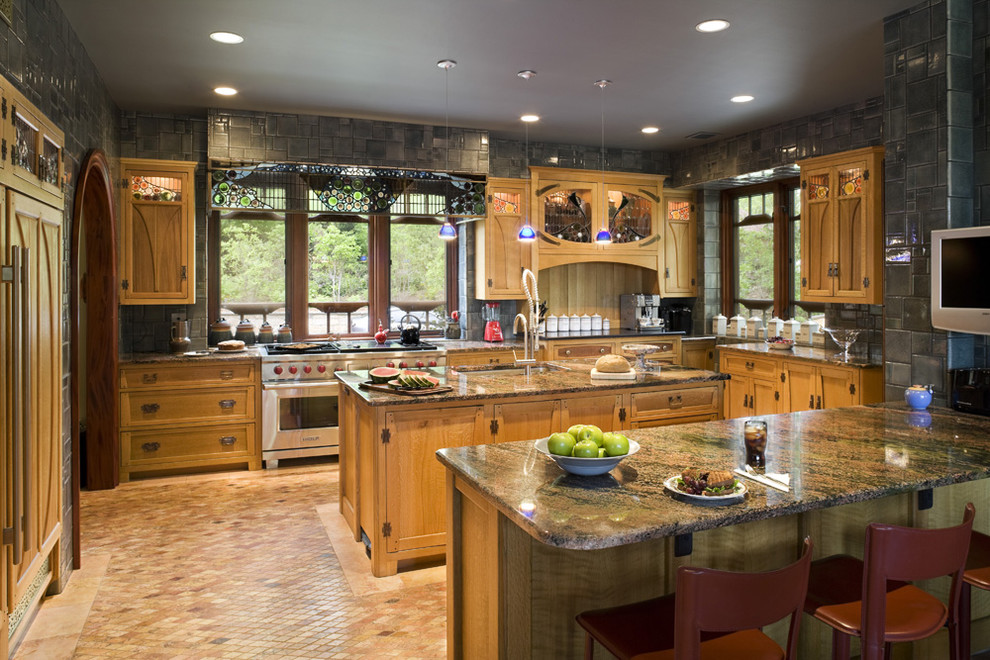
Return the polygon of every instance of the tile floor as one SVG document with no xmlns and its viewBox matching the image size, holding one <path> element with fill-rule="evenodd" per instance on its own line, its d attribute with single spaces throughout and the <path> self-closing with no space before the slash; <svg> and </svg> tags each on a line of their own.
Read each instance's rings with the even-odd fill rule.
<svg viewBox="0 0 990 660">
<path fill-rule="evenodd" d="M 125 484 L 112 491 L 82 493 L 82 569 L 74 572 L 63 594 L 47 599 L 13 660 L 116 658 L 155 659 L 204 658 L 445 658 L 445 569 L 441 565 L 382 579 L 372 578 L 362 544 L 354 542 L 337 512 L 337 464 L 324 464 L 272 470 L 150 480 Z"/>
</svg>

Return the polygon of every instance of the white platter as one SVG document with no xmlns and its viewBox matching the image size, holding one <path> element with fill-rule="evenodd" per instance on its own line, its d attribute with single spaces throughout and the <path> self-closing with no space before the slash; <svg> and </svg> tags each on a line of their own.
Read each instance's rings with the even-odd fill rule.
<svg viewBox="0 0 990 660">
<path fill-rule="evenodd" d="M 567 456 L 561 456 L 550 453 L 547 448 L 548 437 L 535 440 L 534 447 L 540 452 L 554 460 L 562 469 L 572 474 L 587 476 L 604 474 L 615 468 L 621 460 L 633 455 L 639 450 L 640 446 L 635 440 L 629 439 L 629 452 L 622 456 L 595 458 L 583 458 Z"/>
<path fill-rule="evenodd" d="M 743 501 L 747 490 L 745 484 L 742 480 L 736 479 L 736 487 L 732 494 L 720 496 L 707 496 L 690 494 L 680 490 L 676 487 L 676 481 L 680 478 L 679 474 L 671 477 L 664 481 L 664 487 L 678 498 L 693 504 L 704 506 L 717 506 L 735 504 Z"/>
</svg>

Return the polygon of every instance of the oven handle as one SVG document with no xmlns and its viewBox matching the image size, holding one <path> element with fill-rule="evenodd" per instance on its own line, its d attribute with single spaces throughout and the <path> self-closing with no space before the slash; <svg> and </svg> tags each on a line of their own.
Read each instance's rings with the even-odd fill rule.
<svg viewBox="0 0 990 660">
<path fill-rule="evenodd" d="M 320 389 L 331 389 L 335 393 L 338 389 L 340 384 L 336 381 L 321 381 L 317 382 L 262 382 L 262 389 L 272 391 L 299 390 L 304 391 Z"/>
</svg>

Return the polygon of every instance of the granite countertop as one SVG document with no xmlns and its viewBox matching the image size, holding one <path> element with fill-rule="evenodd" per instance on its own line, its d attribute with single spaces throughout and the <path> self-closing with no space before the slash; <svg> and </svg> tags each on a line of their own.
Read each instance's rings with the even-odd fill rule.
<svg viewBox="0 0 990 660">
<path fill-rule="evenodd" d="M 507 517 L 537 540 L 549 545 L 574 549 L 605 548 L 872 499 L 990 476 L 990 418 L 935 407 L 923 412 L 910 411 L 903 402 L 766 416 L 768 424 L 767 471 L 790 474 L 791 492 L 782 492 L 745 479 L 747 493 L 743 502 L 725 506 L 700 506 L 680 501 L 664 489 L 663 481 L 690 466 L 730 470 L 743 464 L 743 419 L 633 430 L 625 433 L 640 443 L 641 449 L 604 476 L 586 477 L 567 474 L 548 457 L 536 451 L 531 441 L 441 449 L 436 453 L 442 464 L 475 487 Z"/>
<path fill-rule="evenodd" d="M 201 363 L 219 360 L 224 361 L 228 360 L 259 359 L 260 355 L 259 349 L 248 347 L 244 351 L 234 352 L 223 352 L 213 349 L 209 349 L 208 353 L 201 351 L 194 351 L 198 354 L 194 356 L 182 353 L 178 354 L 162 353 L 132 353 L 122 355 L 119 360 L 119 364 L 178 363 Z"/>
<path fill-rule="evenodd" d="M 451 367 L 434 367 L 425 370 L 440 378 L 442 384 L 451 386 L 453 391 L 427 396 L 412 396 L 360 389 L 359 384 L 369 379 L 367 371 L 337 372 L 336 377 L 370 405 L 401 405 L 526 396 L 567 393 L 605 389 L 609 390 L 727 380 L 728 376 L 714 372 L 674 365 L 663 365 L 660 372 L 637 373 L 635 380 L 592 380 L 590 372 L 596 361 L 595 357 L 540 363 L 563 367 L 563 370 L 532 374 L 528 377 L 521 373 L 521 368 L 512 367 L 500 372 L 485 366 L 473 367 L 458 371 Z M 482 370 L 490 373 L 475 373 Z"/>
<path fill-rule="evenodd" d="M 828 348 L 794 345 L 791 350 L 778 351 L 769 349 L 765 342 L 751 342 L 749 343 L 737 343 L 729 345 L 718 345 L 718 351 L 733 351 L 764 354 L 769 356 L 790 359 L 795 358 L 808 361 L 854 367 L 881 367 L 883 364 L 882 360 L 866 355 L 852 353 L 846 360 L 839 357 L 840 353 L 834 348 Z"/>
</svg>

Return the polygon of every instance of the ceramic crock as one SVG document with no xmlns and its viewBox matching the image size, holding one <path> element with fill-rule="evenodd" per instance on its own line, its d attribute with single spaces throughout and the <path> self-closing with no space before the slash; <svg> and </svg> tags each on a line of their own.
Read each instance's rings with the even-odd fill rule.
<svg viewBox="0 0 990 660">
<path fill-rule="evenodd" d="M 913 385 L 905 390 L 905 400 L 910 407 L 915 410 L 925 410 L 930 404 L 932 399 L 933 389 L 933 385 Z"/>
</svg>

